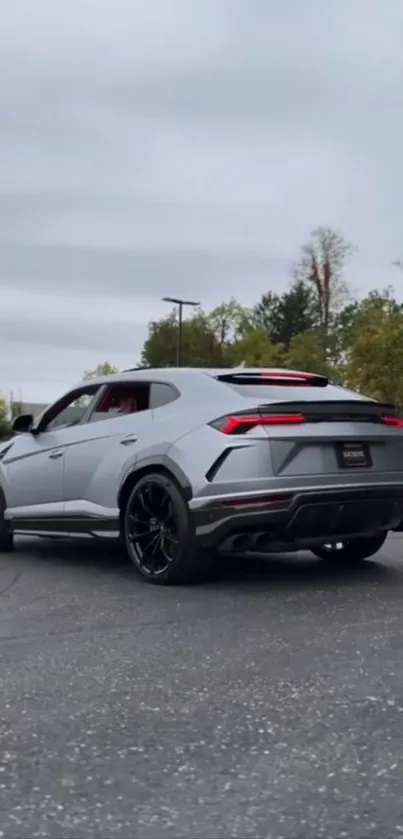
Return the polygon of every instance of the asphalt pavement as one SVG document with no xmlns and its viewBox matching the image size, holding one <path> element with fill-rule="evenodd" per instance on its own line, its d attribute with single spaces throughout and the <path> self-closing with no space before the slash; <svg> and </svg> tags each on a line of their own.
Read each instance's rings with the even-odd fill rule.
<svg viewBox="0 0 403 839">
<path fill-rule="evenodd" d="M 261 562 L 225 560 L 211 581 L 193 588 L 159 589 L 137 581 L 115 545 L 22 540 L 13 555 L 0 556 L 0 838 L 141 839 L 188 839 L 354 837 L 384 839 L 403 834 L 403 537 L 391 536 L 378 558 L 353 571 L 331 570 L 307 554 Z"/>
</svg>

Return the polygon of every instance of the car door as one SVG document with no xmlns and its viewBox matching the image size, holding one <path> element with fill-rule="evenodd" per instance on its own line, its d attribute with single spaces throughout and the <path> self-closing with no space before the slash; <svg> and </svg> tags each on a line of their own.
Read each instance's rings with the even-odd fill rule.
<svg viewBox="0 0 403 839">
<path fill-rule="evenodd" d="M 38 528 L 46 519 L 47 529 L 57 525 L 57 520 L 62 515 L 64 506 L 64 459 L 71 432 L 78 431 L 79 424 L 83 422 L 100 389 L 100 385 L 88 385 L 70 392 L 49 408 L 34 425 L 32 431 L 17 436 L 2 459 L 2 478 L 7 506 L 7 517 L 13 521 L 14 526 L 31 530 L 33 525 Z"/>
<path fill-rule="evenodd" d="M 150 431 L 153 421 L 153 412 L 150 407 L 150 383 L 133 381 L 125 379 L 107 385 L 92 410 L 87 423 L 78 429 L 71 429 L 71 440 L 66 449 L 64 468 L 64 493 L 66 522 L 71 530 L 78 531 L 114 532 L 118 526 L 117 489 L 119 485 L 121 469 L 128 458 L 136 459 L 138 446 Z"/>
</svg>

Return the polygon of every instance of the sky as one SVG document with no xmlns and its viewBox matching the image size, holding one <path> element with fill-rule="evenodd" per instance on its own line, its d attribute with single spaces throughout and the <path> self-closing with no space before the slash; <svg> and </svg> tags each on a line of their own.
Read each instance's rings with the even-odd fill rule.
<svg viewBox="0 0 403 839">
<path fill-rule="evenodd" d="M 392 0 L 339 0 L 335 3 L 313 0 L 121 0 L 1 0 L 0 15 L 0 391 L 28 401 L 49 402 L 78 381 L 84 371 L 107 359 L 121 368 L 138 364 L 149 321 L 169 313 L 163 295 L 191 297 L 209 308 L 233 295 L 248 306 L 268 290 L 285 290 L 300 246 L 318 225 L 333 226 L 358 248 L 346 269 L 346 278 L 357 295 L 392 284 L 403 299 L 403 275 L 390 263 L 403 255 L 403 4 Z"/>
</svg>

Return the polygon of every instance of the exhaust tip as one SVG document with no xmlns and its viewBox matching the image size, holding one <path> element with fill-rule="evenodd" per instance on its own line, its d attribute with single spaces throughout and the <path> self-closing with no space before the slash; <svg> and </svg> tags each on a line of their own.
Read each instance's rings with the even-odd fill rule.
<svg viewBox="0 0 403 839">
<path fill-rule="evenodd" d="M 251 541 L 249 536 L 245 533 L 246 534 L 241 534 L 237 536 L 234 540 L 232 544 L 232 550 L 236 552 L 238 551 L 240 552 L 245 551 L 251 548 Z"/>
<path fill-rule="evenodd" d="M 255 545 L 255 549 L 261 551 L 265 551 L 269 549 L 271 541 L 270 532 L 263 532 L 258 534 L 254 544 Z"/>
</svg>

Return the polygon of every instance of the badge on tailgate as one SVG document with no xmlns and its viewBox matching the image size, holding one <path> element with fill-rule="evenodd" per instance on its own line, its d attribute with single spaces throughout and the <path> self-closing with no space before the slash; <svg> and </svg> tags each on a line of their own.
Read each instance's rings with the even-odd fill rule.
<svg viewBox="0 0 403 839">
<path fill-rule="evenodd" d="M 372 466 L 372 459 L 368 443 L 356 442 L 345 442 L 336 444 L 336 452 L 339 468 L 367 468 Z"/>
</svg>

